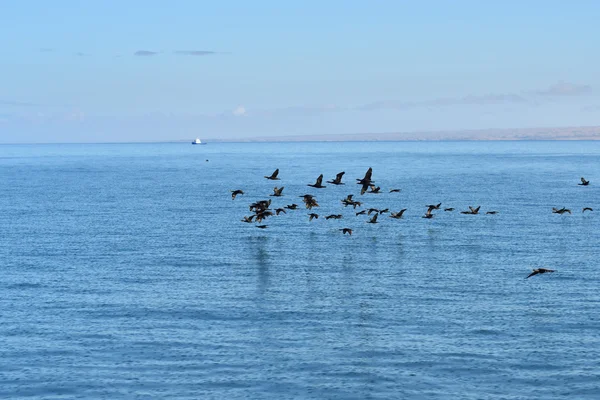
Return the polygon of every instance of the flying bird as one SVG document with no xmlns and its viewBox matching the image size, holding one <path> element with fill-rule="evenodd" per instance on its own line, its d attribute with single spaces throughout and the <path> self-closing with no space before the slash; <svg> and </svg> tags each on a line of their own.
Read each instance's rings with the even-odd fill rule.
<svg viewBox="0 0 600 400">
<path fill-rule="evenodd" d="M 268 225 L 257 225 L 256 227 L 260 229 L 264 229 L 268 227 Z"/>
<path fill-rule="evenodd" d="M 307 215 L 309 215 L 309 221 L 312 221 L 312 219 L 318 219 L 319 217 L 319 215 L 315 213 L 311 213 Z"/>
<path fill-rule="evenodd" d="M 367 223 L 371 223 L 374 224 L 378 223 L 377 220 L 377 218 L 379 214 L 374 214 L 374 216 L 368 221 L 367 222 Z"/>
<path fill-rule="evenodd" d="M 494 215 L 498 213 L 497 211 L 487 211 L 486 214 L 486 215 L 490 214 L 488 215 Z"/>
<path fill-rule="evenodd" d="M 274 187 L 273 191 L 275 192 L 269 196 L 280 197 L 282 196 L 282 192 L 284 188 L 285 187 L 277 188 L 279 187 Z"/>
<path fill-rule="evenodd" d="M 232 195 L 230 196 L 232 196 L 232 200 L 235 200 L 236 196 L 239 195 L 243 195 L 244 193 L 243 191 L 238 189 L 239 190 L 235 190 L 231 191 Z"/>
<path fill-rule="evenodd" d="M 262 212 L 257 212 L 255 215 L 256 222 L 262 222 L 262 220 L 268 217 L 273 215 L 273 212 L 269 211 L 260 211 Z"/>
<path fill-rule="evenodd" d="M 472 206 L 469 206 L 469 210 L 467 211 L 461 211 L 461 214 L 467 214 L 474 215 L 478 214 L 480 207 L 479 205 L 477 208 L 473 208 Z"/>
<path fill-rule="evenodd" d="M 392 189 L 388 192 L 391 193 L 398 193 L 402 190 L 400 189 Z"/>
<path fill-rule="evenodd" d="M 392 212 L 390 216 L 390 218 L 398 219 L 402 218 L 403 213 L 408 209 L 401 209 L 399 212 L 395 213 Z"/>
<path fill-rule="evenodd" d="M 341 213 L 336 215 L 329 215 L 325 217 L 326 220 L 333 219 L 341 219 L 342 217 Z"/>
<path fill-rule="evenodd" d="M 353 230 L 349 228 L 341 228 L 343 229 L 338 229 L 344 234 L 348 233 L 346 234 L 352 235 Z"/>
<path fill-rule="evenodd" d="M 583 177 L 581 177 L 581 183 L 580 183 L 577 185 L 588 186 L 590 182 Z"/>
<path fill-rule="evenodd" d="M 427 208 L 432 211 L 433 210 L 439 210 L 442 203 L 438 203 L 437 205 L 431 205 L 433 204 L 427 205 L 426 206 Z"/>
<path fill-rule="evenodd" d="M 252 216 L 247 217 L 249 216 L 244 216 L 242 220 L 241 221 L 241 222 L 250 223 L 251 223 L 254 217 L 254 215 L 250 215 Z"/>
<path fill-rule="evenodd" d="M 421 217 L 423 218 L 430 219 L 434 217 L 434 213 L 433 215 L 432 212 L 433 208 L 428 208 L 428 209 L 425 214 L 425 215 Z"/>
<path fill-rule="evenodd" d="M 356 212 L 356 216 L 365 214 L 367 211 L 365 210 L 360 210 L 362 211 Z"/>
<path fill-rule="evenodd" d="M 276 169 L 271 176 L 264 176 L 264 178 L 271 180 L 281 180 L 276 176 L 278 176 L 279 170 L 280 169 Z"/>
<path fill-rule="evenodd" d="M 258 212 L 263 211 L 268 209 L 271 203 L 271 199 L 267 200 L 262 200 L 252 204 L 248 207 L 251 212 L 253 210 L 258 213 Z"/>
<path fill-rule="evenodd" d="M 444 211 L 449 212 L 454 211 L 454 208 L 445 208 Z"/>
<path fill-rule="evenodd" d="M 308 184 L 307 186 L 313 187 L 316 188 L 324 188 L 327 186 L 322 185 L 323 175 L 322 173 L 317 179 L 315 183 L 316 184 Z"/>
<path fill-rule="evenodd" d="M 286 205 L 284 208 L 292 210 L 294 210 L 298 208 L 298 205 L 296 204 L 292 204 L 290 205 Z"/>
<path fill-rule="evenodd" d="M 358 184 L 362 185 L 361 191 L 361 195 L 363 195 L 367 190 L 373 182 L 371 179 L 372 175 L 372 168 L 369 168 L 366 173 L 363 179 L 356 179 Z"/>
<path fill-rule="evenodd" d="M 342 178 L 345 173 L 346 172 L 341 172 L 337 174 L 335 179 L 330 181 L 327 181 L 327 183 L 330 183 L 336 185 L 345 185 L 341 181 Z"/>
<path fill-rule="evenodd" d="M 282 213 L 286 214 L 286 212 L 284 208 L 277 208 L 276 210 L 275 208 L 276 215 L 280 215 L 278 214 Z"/>
<path fill-rule="evenodd" d="M 561 215 L 568 212 L 570 214 L 571 214 L 571 210 L 564 207 L 560 209 L 553 208 L 552 211 L 552 213 L 556 213 Z"/>
<path fill-rule="evenodd" d="M 589 207 L 586 207 L 582 209 L 582 213 L 586 211 L 593 211 L 593 209 Z"/>
<path fill-rule="evenodd" d="M 528 275 L 525 279 L 538 274 L 541 274 L 549 272 L 555 272 L 555 270 L 547 269 L 543 268 L 539 268 L 537 269 L 533 269 L 533 272 Z"/>
<path fill-rule="evenodd" d="M 367 193 L 379 194 L 381 189 L 379 186 L 371 185 L 370 184 L 370 188 L 371 190 Z"/>
</svg>

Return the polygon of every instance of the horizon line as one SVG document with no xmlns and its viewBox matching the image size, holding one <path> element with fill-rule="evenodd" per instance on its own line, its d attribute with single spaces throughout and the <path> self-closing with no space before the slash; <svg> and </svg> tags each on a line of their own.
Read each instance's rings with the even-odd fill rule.
<svg viewBox="0 0 600 400">
<path fill-rule="evenodd" d="M 537 127 L 529 128 L 493 128 L 398 132 L 345 133 L 309 134 L 281 135 L 277 136 L 259 136 L 220 138 L 215 137 L 203 139 L 204 143 L 271 143 L 300 142 L 384 142 L 469 141 L 600 141 L 600 126 L 596 125 L 580 126 Z M 172 139 L 170 140 L 131 141 L 59 141 L 37 142 L 0 142 L 0 145 L 35 145 L 58 144 L 129 144 L 190 143 L 192 139 Z M 485 133 L 493 135 L 477 137 Z M 506 135 L 498 136 L 499 132 Z"/>
</svg>

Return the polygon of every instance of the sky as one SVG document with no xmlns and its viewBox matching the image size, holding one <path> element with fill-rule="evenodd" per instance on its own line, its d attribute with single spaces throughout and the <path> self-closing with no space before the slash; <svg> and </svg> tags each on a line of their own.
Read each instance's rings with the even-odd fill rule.
<svg viewBox="0 0 600 400">
<path fill-rule="evenodd" d="M 0 0 L 0 143 L 119 142 L 189 140 L 197 137 L 226 139 L 271 136 L 431 131 L 498 128 L 520 128 L 600 125 L 600 51 L 599 2 L 594 0 L 562 1 L 341 1 L 139 1 L 64 1 Z"/>
</svg>

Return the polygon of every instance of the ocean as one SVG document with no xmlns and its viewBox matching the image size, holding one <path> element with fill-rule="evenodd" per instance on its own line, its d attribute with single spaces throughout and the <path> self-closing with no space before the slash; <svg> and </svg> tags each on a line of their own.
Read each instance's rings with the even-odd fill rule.
<svg viewBox="0 0 600 400">
<path fill-rule="evenodd" d="M 0 399 L 199 399 L 600 399 L 600 174 L 600 142 L 517 142 L 380 142 L 302 143 L 112 144 L 0 145 Z M 272 209 L 295 203 L 301 207 L 265 220 L 266 230 L 239 221 L 249 213 L 249 203 L 272 198 Z M 367 224 L 368 216 L 354 213 L 370 208 L 408 209 L 398 221 L 382 213 L 377 224 Z M 361 194 L 357 182 L 370 166 L 381 194 Z M 316 195 L 320 218 L 309 222 L 301 197 L 304 193 Z M 322 173 L 327 181 L 343 170 L 345 186 L 307 187 Z M 343 207 L 341 200 L 350 194 L 363 203 L 362 208 Z M 429 204 L 443 203 L 432 219 L 422 218 Z M 525 279 L 532 269 L 541 267 L 557 270 Z M 482 206 L 479 215 L 460 214 L 470 206 Z M 551 208 L 569 207 L 573 214 L 554 215 Z M 284 186 L 283 197 L 270 197 L 274 186 Z M 278 167 L 280 181 L 264 179 Z M 232 201 L 231 189 L 246 192 Z M 325 220 L 328 214 L 342 214 L 344 218 Z M 589 186 L 579 186 L 581 176 L 591 181 Z M 353 229 L 352 237 L 338 230 L 347 227 Z"/>
</svg>

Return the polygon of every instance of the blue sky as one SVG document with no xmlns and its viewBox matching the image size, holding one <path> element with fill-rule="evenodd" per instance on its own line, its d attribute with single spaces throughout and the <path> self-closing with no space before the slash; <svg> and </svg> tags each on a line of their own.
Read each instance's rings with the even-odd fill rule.
<svg viewBox="0 0 600 400">
<path fill-rule="evenodd" d="M 218 1 L 26 1 L 0 2 L 0 34 L 3 52 L 0 67 L 0 142 L 92 142 L 173 140 L 193 138 L 236 138 L 281 135 L 378 132 L 600 125 L 598 27 L 599 1 L 454 1 L 325 1 Z"/>
</svg>

